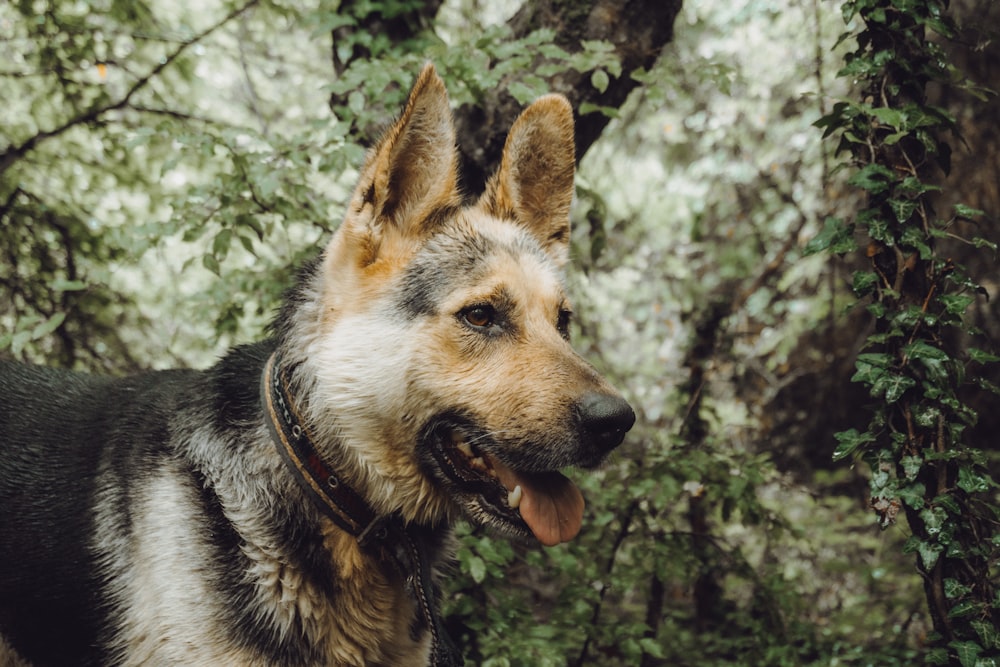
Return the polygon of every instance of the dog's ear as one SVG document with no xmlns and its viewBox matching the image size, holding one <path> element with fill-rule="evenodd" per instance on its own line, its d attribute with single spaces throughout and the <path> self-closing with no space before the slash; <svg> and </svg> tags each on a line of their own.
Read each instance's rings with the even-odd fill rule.
<svg viewBox="0 0 1000 667">
<path fill-rule="evenodd" d="M 574 191 L 575 150 L 572 108 L 566 98 L 560 95 L 550 94 L 540 98 L 523 111 L 511 128 L 505 143 L 500 168 L 490 180 L 479 204 L 493 216 L 515 220 L 526 227 L 561 267 L 567 261 L 570 225 L 569 213 Z"/>
<path fill-rule="evenodd" d="M 460 201 L 457 186 L 457 155 L 453 123 L 446 87 L 432 64 L 428 63 L 419 74 L 401 114 L 368 155 L 351 202 L 350 212 L 345 222 L 352 236 L 366 238 L 372 254 L 367 261 L 374 261 L 384 231 L 382 227 L 388 224 L 407 235 L 419 236 L 423 231 L 420 227 L 433 211 L 457 205 Z"/>
</svg>

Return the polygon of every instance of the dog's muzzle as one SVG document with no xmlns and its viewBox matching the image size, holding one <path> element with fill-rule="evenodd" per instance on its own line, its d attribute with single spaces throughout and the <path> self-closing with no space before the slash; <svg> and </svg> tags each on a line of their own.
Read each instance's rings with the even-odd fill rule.
<svg viewBox="0 0 1000 667">
<path fill-rule="evenodd" d="M 585 502 L 578 488 L 557 469 L 568 466 L 595 468 L 622 440 L 636 420 L 631 405 L 615 394 L 589 392 L 578 399 L 572 410 L 571 440 L 563 446 L 544 447 L 533 441 L 506 442 L 477 426 L 476 420 L 453 413 L 440 414 L 425 427 L 421 439 L 422 460 L 428 473 L 451 491 L 454 499 L 474 521 L 491 525 L 510 535 L 533 536 L 543 544 L 552 545 L 572 539 L 580 531 Z"/>
</svg>

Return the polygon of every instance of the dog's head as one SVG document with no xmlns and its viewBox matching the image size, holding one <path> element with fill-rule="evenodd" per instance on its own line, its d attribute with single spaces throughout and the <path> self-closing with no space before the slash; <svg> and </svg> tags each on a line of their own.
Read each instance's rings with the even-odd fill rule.
<svg viewBox="0 0 1000 667">
<path fill-rule="evenodd" d="M 527 107 L 509 131 L 499 169 L 476 204 L 464 208 L 457 186 L 455 136 L 446 90 L 430 64 L 421 73 L 399 118 L 368 156 L 346 218 L 326 250 L 312 286 L 319 306 L 307 316 L 312 332 L 300 353 L 313 376 L 308 403 L 312 422 L 342 443 L 372 504 L 418 521 L 436 520 L 458 507 L 471 519 L 510 535 L 533 536 L 546 545 L 569 540 L 579 531 L 584 501 L 578 489 L 557 470 L 569 466 L 595 467 L 616 447 L 634 422 L 633 409 L 570 346 L 567 335 L 571 312 L 561 273 L 567 260 L 575 157 L 572 110 L 564 97 L 549 94 Z"/>
</svg>

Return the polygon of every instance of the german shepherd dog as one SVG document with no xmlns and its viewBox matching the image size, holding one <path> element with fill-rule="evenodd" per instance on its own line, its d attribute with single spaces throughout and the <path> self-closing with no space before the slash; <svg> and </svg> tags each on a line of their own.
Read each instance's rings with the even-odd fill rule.
<svg viewBox="0 0 1000 667">
<path fill-rule="evenodd" d="M 421 71 L 400 117 L 368 155 L 345 218 L 325 249 L 286 296 L 268 341 L 235 348 L 208 371 L 167 370 L 116 379 L 9 363 L 0 365 L 0 657 L 36 665 L 454 665 L 462 662 L 439 622 L 436 576 L 452 552 L 450 525 L 460 516 L 507 536 L 553 546 L 573 538 L 581 528 L 584 503 L 580 490 L 557 470 L 570 466 L 593 468 L 618 446 L 636 418 L 628 403 L 569 346 L 570 310 L 561 275 L 567 260 L 575 159 L 571 108 L 563 96 L 547 95 L 526 108 L 509 131 L 499 168 L 476 203 L 465 206 L 458 189 L 454 130 L 445 86 L 430 64 Z"/>
</svg>

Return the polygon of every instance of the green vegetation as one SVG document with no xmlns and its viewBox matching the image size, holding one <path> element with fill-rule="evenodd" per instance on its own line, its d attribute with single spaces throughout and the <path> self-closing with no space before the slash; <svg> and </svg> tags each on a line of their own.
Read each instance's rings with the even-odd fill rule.
<svg viewBox="0 0 1000 667">
<path fill-rule="evenodd" d="M 866 233 L 868 268 L 854 272 L 852 290 L 864 302 L 876 325 L 857 361 L 853 381 L 864 384 L 873 400 L 868 428 L 838 432 L 837 460 L 856 454 L 871 468 L 871 504 L 884 528 L 904 513 L 911 532 L 903 551 L 915 554 L 934 627 L 928 664 L 995 665 L 1000 657 L 1000 601 L 995 572 L 1000 555 L 1000 511 L 995 501 L 998 484 L 991 471 L 987 451 L 966 433 L 977 422 L 978 414 L 961 393 L 968 384 L 1000 396 L 1000 389 L 983 376 L 983 367 L 1000 361 L 999 356 L 979 348 L 984 333 L 970 323 L 967 314 L 977 297 L 989 294 L 960 264 L 938 249 L 940 239 L 957 239 L 995 254 L 998 244 L 982 235 L 962 237 L 984 213 L 956 203 L 953 215 L 941 219 L 933 208 L 936 168 L 949 172 L 951 151 L 943 137 L 956 128 L 950 112 L 928 102 L 926 89 L 932 83 L 951 85 L 957 76 L 941 46 L 928 39 L 929 33 L 953 39 L 958 29 L 945 13 L 948 3 L 936 0 L 901 3 L 860 0 L 844 3 L 845 18 L 861 17 L 864 26 L 841 74 L 861 79 L 862 102 L 841 102 L 817 124 L 840 137 L 839 149 L 849 152 L 854 169 L 848 183 L 865 191 L 865 203 L 851 223 Z M 832 220 L 822 244 L 841 252 L 856 251 L 847 225 Z"/>
<path fill-rule="evenodd" d="M 584 530 L 572 544 L 535 550 L 462 527 L 462 547 L 446 593 L 447 624 L 472 665 L 635 666 L 676 665 L 997 665 L 998 447 L 998 307 L 981 294 L 996 291 L 997 163 L 988 123 L 996 103 L 957 69 L 960 58 L 999 63 L 996 12 L 985 3 L 960 4 L 984 33 L 960 29 L 937 0 L 688 2 L 676 19 L 674 40 L 651 67 L 626 68 L 621 51 L 603 39 L 565 45 L 555 24 L 525 31 L 507 23 L 520 3 L 399 1 L 293 3 L 276 0 L 192 2 L 20 0 L 0 5 L 0 38 L 9 56 L 0 67 L 0 356 L 114 373 L 179 365 L 207 366 L 227 346 L 259 338 L 294 270 L 336 227 L 366 145 L 397 108 L 420 64 L 434 59 L 460 112 L 503 90 L 519 105 L 567 80 L 587 89 L 582 119 L 614 117 L 581 160 L 574 220 L 572 283 L 579 320 L 573 343 L 628 394 L 640 420 L 618 454 L 599 472 L 576 475 L 588 501 Z M 639 85 L 624 104 L 601 99 L 624 80 Z M 981 184 L 974 199 L 955 205 L 956 183 Z M 565 18 L 585 12 L 587 3 L 549 3 Z"/>
</svg>

